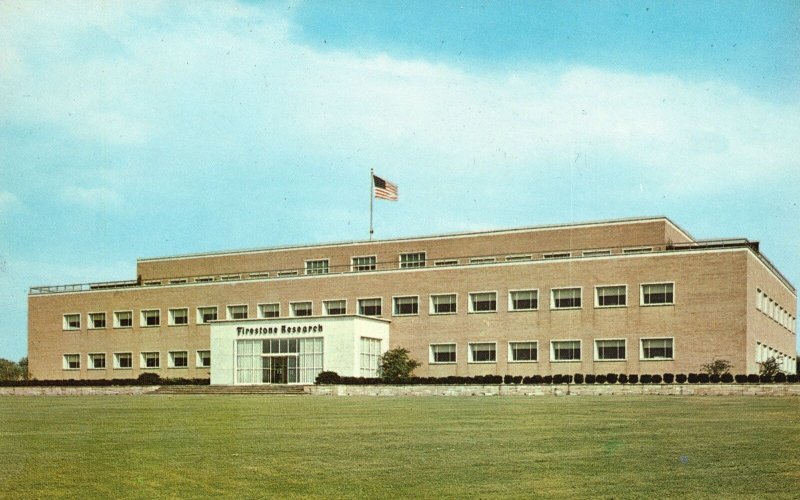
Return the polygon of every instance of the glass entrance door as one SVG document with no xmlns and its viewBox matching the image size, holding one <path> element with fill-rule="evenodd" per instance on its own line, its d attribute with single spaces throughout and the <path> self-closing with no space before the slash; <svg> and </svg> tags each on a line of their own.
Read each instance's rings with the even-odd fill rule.
<svg viewBox="0 0 800 500">
<path fill-rule="evenodd" d="M 298 382 L 297 377 L 297 356 L 264 356 L 262 359 L 263 375 L 262 382 L 269 384 L 281 384 L 294 383 Z"/>
</svg>

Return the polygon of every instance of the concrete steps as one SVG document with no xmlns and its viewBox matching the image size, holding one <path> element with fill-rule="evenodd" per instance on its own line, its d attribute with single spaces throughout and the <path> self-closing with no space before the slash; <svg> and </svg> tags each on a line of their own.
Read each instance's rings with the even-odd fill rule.
<svg viewBox="0 0 800 500">
<path fill-rule="evenodd" d="M 248 385 L 226 386 L 200 385 L 177 385 L 173 386 L 162 386 L 148 394 L 167 394 L 171 395 L 192 394 L 219 395 L 242 394 L 265 395 L 304 395 L 309 394 L 305 386 L 299 385 Z"/>
</svg>

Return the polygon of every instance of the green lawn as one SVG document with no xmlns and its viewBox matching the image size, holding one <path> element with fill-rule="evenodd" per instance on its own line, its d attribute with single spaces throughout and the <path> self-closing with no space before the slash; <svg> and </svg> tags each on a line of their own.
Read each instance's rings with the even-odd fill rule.
<svg viewBox="0 0 800 500">
<path fill-rule="evenodd" d="M 800 494 L 800 398 L 744 397 L 440 397 L 392 398 L 249 396 L 90 396 L 86 397 L 0 397 L 0 497 L 26 498 L 51 496 L 137 498 L 170 497 L 366 497 L 370 498 L 569 497 L 797 498 Z"/>
</svg>

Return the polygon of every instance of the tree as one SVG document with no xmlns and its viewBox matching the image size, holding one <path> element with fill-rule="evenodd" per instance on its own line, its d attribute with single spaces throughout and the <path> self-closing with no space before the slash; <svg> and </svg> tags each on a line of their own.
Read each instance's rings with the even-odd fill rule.
<svg viewBox="0 0 800 500">
<path fill-rule="evenodd" d="M 7 381 L 14 381 L 22 379 L 23 375 L 22 369 L 20 367 L 17 363 L 6 359 L 0 358 L 0 380 Z"/>
<path fill-rule="evenodd" d="M 28 360 L 27 356 L 22 358 L 21 358 L 18 364 L 21 370 L 22 379 L 24 380 L 28 380 L 29 378 L 29 373 Z"/>
<path fill-rule="evenodd" d="M 380 370 L 381 376 L 386 382 L 395 383 L 408 379 L 416 367 L 420 366 L 419 362 L 410 358 L 408 349 L 398 347 L 387 351 L 380 357 Z"/>
<path fill-rule="evenodd" d="M 765 376 L 773 377 L 779 373 L 783 373 L 781 366 L 781 361 L 774 357 L 770 357 L 763 361 L 760 365 L 760 375 Z"/>
<path fill-rule="evenodd" d="M 715 359 L 709 363 L 701 365 L 701 370 L 709 375 L 722 375 L 730 372 L 732 365 L 730 361 L 723 359 Z"/>
</svg>

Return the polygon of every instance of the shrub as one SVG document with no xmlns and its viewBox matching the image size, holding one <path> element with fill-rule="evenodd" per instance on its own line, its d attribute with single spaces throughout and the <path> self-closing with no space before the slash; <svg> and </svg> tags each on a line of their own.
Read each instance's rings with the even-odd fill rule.
<svg viewBox="0 0 800 500">
<path fill-rule="evenodd" d="M 698 374 L 698 377 L 699 381 L 701 384 L 705 384 L 709 383 L 710 379 L 710 378 L 709 374 L 705 373 L 700 373 L 702 374 Z"/>
<path fill-rule="evenodd" d="M 526 376 L 522 378 L 522 383 L 526 385 L 528 385 L 532 383 L 531 381 L 531 377 L 530 376 Z"/>
<path fill-rule="evenodd" d="M 513 383 L 517 385 L 521 384 L 522 383 L 523 377 L 521 376 L 514 376 L 512 380 Z"/>
<path fill-rule="evenodd" d="M 143 385 L 157 385 L 161 382 L 161 377 L 156 373 L 145 372 L 139 375 L 137 379 L 138 382 Z"/>
<path fill-rule="evenodd" d="M 714 359 L 709 363 L 701 365 L 701 370 L 705 373 L 709 375 L 716 375 L 720 376 L 725 373 L 729 373 L 732 366 L 729 360 L 721 359 Z"/>
<path fill-rule="evenodd" d="M 543 383 L 543 377 L 540 375 L 533 375 L 531 378 L 533 384 L 540 385 Z"/>
<path fill-rule="evenodd" d="M 733 375 L 729 373 L 726 373 L 721 376 L 721 382 L 724 383 L 731 383 L 735 380 L 734 379 Z"/>
<path fill-rule="evenodd" d="M 784 372 L 780 372 L 774 376 L 774 382 L 777 383 L 785 383 L 787 380 L 787 376 Z"/>
<path fill-rule="evenodd" d="M 506 384 L 512 384 L 513 382 L 513 377 L 510 375 L 505 375 L 503 378 L 503 383 Z"/>
<path fill-rule="evenodd" d="M 797 383 L 799 378 L 797 374 L 790 374 L 788 375 L 787 376 L 787 382 L 790 383 Z"/>
<path fill-rule="evenodd" d="M 616 384 L 618 379 L 618 375 L 613 373 L 610 373 L 606 375 L 606 379 L 607 383 L 612 384 Z"/>
<path fill-rule="evenodd" d="M 563 377 L 561 374 L 557 374 L 553 376 L 553 384 L 562 384 L 563 382 Z"/>
<path fill-rule="evenodd" d="M 627 384 L 628 382 L 628 375 L 626 374 L 619 374 L 618 377 L 618 382 L 621 384 Z"/>
<path fill-rule="evenodd" d="M 747 382 L 750 383 L 758 383 L 759 381 L 759 375 L 755 374 L 748 374 L 747 377 Z"/>
<path fill-rule="evenodd" d="M 640 376 L 640 382 L 643 384 L 648 384 L 652 382 L 652 375 L 646 374 L 644 374 Z"/>
<path fill-rule="evenodd" d="M 662 381 L 662 376 L 658 374 L 653 374 L 652 377 L 651 383 L 656 384 L 660 384 Z"/>
<path fill-rule="evenodd" d="M 760 363 L 759 374 L 768 376 L 770 379 L 776 375 L 782 372 L 781 365 L 780 361 L 774 357 L 771 357 Z"/>
<path fill-rule="evenodd" d="M 744 374 L 739 374 L 735 375 L 734 379 L 736 383 L 747 383 L 748 381 L 748 376 Z"/>
<path fill-rule="evenodd" d="M 601 374 L 599 374 L 595 376 L 595 383 L 598 384 L 605 384 L 607 379 L 605 375 Z"/>
<path fill-rule="evenodd" d="M 688 382 L 691 384 L 695 384 L 699 383 L 699 375 L 695 373 L 689 373 L 688 376 Z"/>
<path fill-rule="evenodd" d="M 546 384 L 552 384 L 553 380 L 553 378 L 551 375 L 547 375 L 543 377 L 543 383 Z"/>
<path fill-rule="evenodd" d="M 674 374 L 670 373 L 666 373 L 663 375 L 663 379 L 664 383 L 671 384 L 674 382 Z"/>
<path fill-rule="evenodd" d="M 567 384 L 571 384 L 573 381 L 573 376 L 571 375 L 563 375 L 563 383 Z"/>
<path fill-rule="evenodd" d="M 584 375 L 582 374 L 576 373 L 574 376 L 574 383 L 577 384 L 583 384 L 584 382 Z"/>
<path fill-rule="evenodd" d="M 338 373 L 331 371 L 321 371 L 317 376 L 315 382 L 318 385 L 334 384 L 338 384 L 342 381 Z"/>
<path fill-rule="evenodd" d="M 588 384 L 594 384 L 596 379 L 595 375 L 593 374 L 586 374 L 585 377 L 585 383 Z"/>
<path fill-rule="evenodd" d="M 709 375 L 709 379 L 711 383 L 720 383 L 721 379 L 721 375 L 719 374 L 714 373 Z"/>
<path fill-rule="evenodd" d="M 388 383 L 401 383 L 410 378 L 414 369 L 420 366 L 419 362 L 410 358 L 408 349 L 400 347 L 389 350 L 379 357 L 379 361 L 381 377 Z"/>
<path fill-rule="evenodd" d="M 639 376 L 636 374 L 632 374 L 628 375 L 628 382 L 631 384 L 637 384 L 639 381 Z"/>
<path fill-rule="evenodd" d="M 683 384 L 687 382 L 687 378 L 688 378 L 686 374 L 680 373 L 682 374 L 677 374 L 675 377 L 676 382 L 680 384 Z"/>
<path fill-rule="evenodd" d="M 765 373 L 760 375 L 759 376 L 759 382 L 764 383 L 769 383 L 773 382 L 773 375 Z"/>
</svg>

